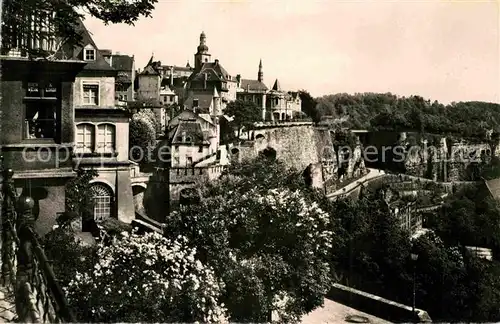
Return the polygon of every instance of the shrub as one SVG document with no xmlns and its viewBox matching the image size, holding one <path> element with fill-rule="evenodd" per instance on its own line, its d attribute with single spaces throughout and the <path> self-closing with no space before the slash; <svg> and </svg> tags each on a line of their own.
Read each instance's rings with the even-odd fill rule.
<svg viewBox="0 0 500 324">
<path fill-rule="evenodd" d="M 225 306 L 218 304 L 222 288 L 212 270 L 195 259 L 196 250 L 188 247 L 186 238 L 182 237 L 170 240 L 157 233 L 149 233 L 142 236 L 126 233 L 116 239 L 113 245 L 98 244 L 97 254 L 101 257 L 94 267 L 76 272 L 75 278 L 66 287 L 69 303 L 77 308 L 81 318 L 91 322 L 223 322 L 225 318 Z"/>
</svg>

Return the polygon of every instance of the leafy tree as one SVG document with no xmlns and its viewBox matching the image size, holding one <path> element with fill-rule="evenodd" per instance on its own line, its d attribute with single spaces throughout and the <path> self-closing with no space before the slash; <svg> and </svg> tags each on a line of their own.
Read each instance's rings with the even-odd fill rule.
<svg viewBox="0 0 500 324">
<path fill-rule="evenodd" d="M 238 139 L 242 128 L 245 128 L 247 131 L 252 129 L 255 122 L 262 120 L 262 113 L 261 108 L 256 105 L 253 101 L 236 100 L 229 103 L 226 107 L 224 113 L 228 116 L 233 118 L 231 124 L 234 128 L 238 129 Z"/>
<path fill-rule="evenodd" d="M 100 259 L 93 265 L 79 270 L 74 274 L 74 279 L 65 286 L 70 305 L 74 308 L 80 319 L 92 322 L 224 322 L 226 310 L 220 303 L 222 287 L 211 268 L 206 266 L 194 257 L 197 251 L 189 247 L 185 238 L 180 236 L 175 239 L 170 240 L 157 233 L 150 233 L 139 235 L 133 233 L 114 238 L 113 244 L 98 243 L 96 254 Z"/>
<path fill-rule="evenodd" d="M 154 124 L 150 117 L 149 117 L 143 113 L 134 115 L 129 124 L 129 143 L 131 156 L 134 160 L 139 162 L 142 167 L 148 165 L 150 158 L 150 154 L 152 157 L 156 142 L 156 133 Z"/>
<path fill-rule="evenodd" d="M 91 187 L 90 181 L 98 176 L 98 172 L 92 169 L 91 170 L 79 169 L 77 172 L 77 176 L 68 182 L 65 187 L 65 208 L 67 212 L 61 220 L 62 223 L 70 223 L 77 218 L 81 218 L 83 226 L 84 228 L 88 222 L 94 218 L 94 212 L 93 210 L 94 206 L 93 197 L 90 189 Z"/>
<path fill-rule="evenodd" d="M 282 320 L 294 323 L 304 314 L 321 305 L 325 294 L 330 288 L 330 268 L 328 264 L 334 239 L 329 215 L 310 199 L 310 195 L 297 188 L 305 185 L 300 173 L 294 179 L 292 171 L 277 173 L 285 170 L 279 162 L 261 158 L 254 162 L 248 162 L 234 166 L 217 181 L 202 188 L 202 198 L 199 204 L 184 206 L 167 218 L 165 234 L 169 237 L 185 234 L 197 250 L 200 260 L 213 267 L 215 272 L 225 282 L 224 303 L 228 309 L 231 321 L 243 322 L 254 321 L 266 321 L 271 311 L 278 311 Z"/>
<path fill-rule="evenodd" d="M 53 15 L 53 19 L 40 19 L 38 23 L 43 25 L 38 29 L 47 31 L 42 37 L 55 38 L 59 46 L 63 45 L 79 45 L 82 39 L 77 27 L 78 19 L 85 19 L 85 14 L 89 14 L 107 24 L 112 23 L 124 23 L 132 25 L 142 16 L 149 17 L 157 0 L 73 0 L 69 1 L 63 0 L 4 0 L 2 4 L 2 49 L 7 51 L 20 45 L 22 50 L 33 56 L 47 56 L 53 53 L 30 49 L 27 41 L 21 44 L 18 40 L 27 34 L 32 27 L 30 16 L 35 15 L 41 18 Z"/>
<path fill-rule="evenodd" d="M 313 119 L 314 122 L 319 122 L 321 118 L 321 115 L 317 108 L 317 101 L 312 97 L 308 91 L 304 90 L 299 90 L 299 94 L 301 101 L 301 108 L 302 112 L 303 112 Z"/>
</svg>

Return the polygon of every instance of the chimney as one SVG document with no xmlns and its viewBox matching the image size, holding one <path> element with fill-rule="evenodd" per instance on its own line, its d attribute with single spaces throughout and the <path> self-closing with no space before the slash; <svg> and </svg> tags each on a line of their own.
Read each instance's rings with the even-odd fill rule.
<svg viewBox="0 0 500 324">
<path fill-rule="evenodd" d="M 215 59 L 215 66 L 218 66 L 219 64 L 219 60 L 217 59 Z"/>
<path fill-rule="evenodd" d="M 236 75 L 237 85 L 239 88 L 240 86 L 241 80 L 241 76 L 242 75 L 238 74 Z"/>
<path fill-rule="evenodd" d="M 207 73 L 204 73 L 204 89 L 208 88 L 207 87 L 207 77 L 208 79 Z"/>
<path fill-rule="evenodd" d="M 170 86 L 173 87 L 173 77 L 174 69 L 172 65 L 170 68 Z"/>
</svg>

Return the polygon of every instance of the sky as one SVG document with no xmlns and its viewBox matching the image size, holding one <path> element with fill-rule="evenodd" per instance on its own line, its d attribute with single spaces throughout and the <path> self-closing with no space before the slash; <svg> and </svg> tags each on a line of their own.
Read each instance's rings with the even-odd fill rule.
<svg viewBox="0 0 500 324">
<path fill-rule="evenodd" d="M 263 62 L 264 82 L 271 88 L 276 78 L 284 90 L 307 89 L 314 97 L 337 93 L 376 92 L 389 92 L 402 96 L 417 95 L 444 103 L 474 100 L 500 103 L 500 1 L 445 1 L 435 0 L 421 1 L 287 0 L 210 1 L 188 0 L 159 0 L 150 18 L 142 18 L 133 26 L 122 24 L 104 26 L 100 21 L 89 17 L 84 21 L 99 48 L 136 56 L 136 68 L 142 69 L 152 55 L 163 64 L 185 66 L 188 60 L 192 66 L 201 31 L 205 32 L 210 54 L 222 64 L 231 75 L 241 74 L 242 78 L 257 79 L 259 59 Z"/>
</svg>

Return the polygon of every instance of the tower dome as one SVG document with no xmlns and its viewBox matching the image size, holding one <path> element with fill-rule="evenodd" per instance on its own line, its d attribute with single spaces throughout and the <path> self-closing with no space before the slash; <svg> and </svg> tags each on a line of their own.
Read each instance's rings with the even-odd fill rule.
<svg viewBox="0 0 500 324">
<path fill-rule="evenodd" d="M 198 51 L 198 53 L 207 53 L 208 51 L 208 46 L 206 44 L 206 36 L 204 32 L 202 32 L 200 36 L 200 44 L 197 49 Z"/>
</svg>

